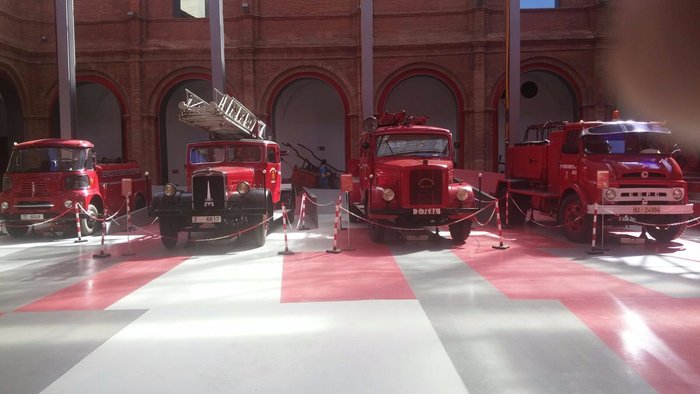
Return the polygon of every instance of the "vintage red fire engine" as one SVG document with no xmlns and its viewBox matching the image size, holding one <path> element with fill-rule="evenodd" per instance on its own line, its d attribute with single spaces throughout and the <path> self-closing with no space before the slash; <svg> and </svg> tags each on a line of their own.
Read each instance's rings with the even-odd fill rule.
<svg viewBox="0 0 700 394">
<path fill-rule="evenodd" d="M 16 144 L 12 151 L 8 167 L 3 179 L 2 193 L 0 195 L 0 219 L 4 220 L 7 232 L 12 236 L 19 237 L 24 236 L 31 225 L 42 224 L 34 229 L 53 229 L 59 226 L 69 233 L 77 232 L 74 212 L 75 204 L 81 204 L 80 216 L 81 234 L 90 235 L 101 227 L 99 221 L 93 219 L 103 214 L 106 208 L 109 213 L 126 213 L 125 198 L 122 194 L 122 179 L 131 179 L 132 194 L 129 201 L 131 210 L 147 207 L 150 194 L 148 183 L 138 164 L 134 162 L 109 164 L 96 162 L 93 143 L 82 140 L 69 140 L 52 138 L 30 141 Z"/>
<path fill-rule="evenodd" d="M 667 242 L 682 235 L 694 206 L 688 203 L 687 185 L 677 162 L 673 157 L 675 148 L 670 141 L 670 130 L 660 123 L 627 121 L 581 121 L 577 122 L 553 122 L 529 127 L 522 142 L 506 147 L 506 174 L 484 173 L 487 191 L 504 198 L 507 190 L 511 198 L 508 214 L 510 224 L 523 223 L 527 210 L 532 209 L 557 218 L 567 238 L 576 242 L 586 242 L 592 239 L 593 214 L 596 210 L 599 217 L 598 223 L 623 224 L 638 223 L 657 241 Z M 505 204 L 505 199 L 501 199 L 501 209 Z"/>
<path fill-rule="evenodd" d="M 187 100 L 181 103 L 179 117 L 181 121 L 209 132 L 213 139 L 189 144 L 187 148 L 187 187 L 183 190 L 171 183 L 164 185 L 162 193 L 157 193 L 153 200 L 151 213 L 159 217 L 161 240 L 166 249 L 176 247 L 179 232 L 211 232 L 225 235 L 239 233 L 259 247 L 265 244 L 270 219 L 281 216 L 281 205 L 284 201 L 289 221 L 294 219 L 294 193 L 290 184 L 282 184 L 281 169 L 281 153 L 277 143 L 263 139 L 265 125 L 233 97 L 215 91 L 215 101 L 208 103 L 187 90 Z"/>
<path fill-rule="evenodd" d="M 356 171 L 359 178 L 359 189 L 353 194 L 355 198 L 354 211 L 363 213 L 370 222 L 370 238 L 376 242 L 384 241 L 386 233 L 391 228 L 407 229 L 448 225 L 453 242 L 462 243 L 469 237 L 471 229 L 471 216 L 476 210 L 472 186 L 454 177 L 454 148 L 450 130 L 424 125 L 428 117 L 411 117 L 403 113 L 387 114 L 366 119 L 363 125 L 365 132 L 361 135 L 360 160 Z"/>
</svg>

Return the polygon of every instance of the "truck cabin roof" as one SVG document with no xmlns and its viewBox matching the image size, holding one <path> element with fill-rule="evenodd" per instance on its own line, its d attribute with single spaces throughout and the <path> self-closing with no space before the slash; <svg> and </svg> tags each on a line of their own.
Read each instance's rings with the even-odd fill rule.
<svg viewBox="0 0 700 394">
<path fill-rule="evenodd" d="M 17 149 L 40 148 L 94 148 L 94 146 L 91 142 L 83 140 L 71 140 L 56 138 L 47 138 L 19 143 L 14 147 Z"/>
<path fill-rule="evenodd" d="M 663 125 L 657 122 L 646 122 L 624 121 L 620 121 L 618 122 L 600 122 L 583 128 L 582 132 L 582 136 L 591 135 L 599 135 L 623 133 L 634 133 L 653 132 L 657 133 L 670 134 L 670 130 Z"/>
</svg>

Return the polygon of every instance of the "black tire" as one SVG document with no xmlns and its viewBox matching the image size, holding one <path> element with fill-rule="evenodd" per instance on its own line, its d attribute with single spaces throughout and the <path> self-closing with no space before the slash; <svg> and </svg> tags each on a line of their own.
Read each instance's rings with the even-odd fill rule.
<svg viewBox="0 0 700 394">
<path fill-rule="evenodd" d="M 88 236 L 93 235 L 102 228 L 101 222 L 95 219 L 87 218 L 83 218 L 85 219 L 80 219 L 81 233 L 82 236 Z M 90 216 L 96 217 L 100 217 L 100 212 L 97 207 L 90 203 L 86 209 Z"/>
<path fill-rule="evenodd" d="M 373 242 L 378 243 L 384 243 L 385 240 L 386 230 L 383 226 L 376 224 L 370 224 L 369 228 L 369 232 L 370 238 Z"/>
<path fill-rule="evenodd" d="M 21 238 L 25 236 L 28 230 L 28 226 L 16 225 L 15 225 L 11 223 L 6 223 L 5 228 L 5 229 L 10 236 L 17 238 Z"/>
<path fill-rule="evenodd" d="M 173 249 L 176 247 L 178 239 L 179 229 L 176 223 L 171 220 L 161 218 L 159 224 L 161 239 L 163 246 L 168 249 Z"/>
<path fill-rule="evenodd" d="M 464 220 L 459 222 L 449 225 L 449 229 L 452 240 L 454 243 L 463 244 L 468 237 L 471 231 L 471 220 Z"/>
<path fill-rule="evenodd" d="M 363 213 L 361 211 L 355 204 L 351 203 L 350 202 L 349 211 L 351 213 L 349 216 L 349 221 L 352 223 L 358 223 L 361 221 L 360 217 L 363 217 Z"/>
<path fill-rule="evenodd" d="M 268 216 L 265 214 L 263 215 L 257 215 L 251 216 L 253 219 L 253 223 L 256 227 L 252 228 L 249 232 L 251 241 L 255 246 L 260 247 L 265 245 L 266 241 L 267 232 L 270 224 L 266 221 Z"/>
<path fill-rule="evenodd" d="M 680 225 L 664 227 L 662 226 L 645 226 L 645 230 L 658 242 L 667 243 L 680 237 L 686 229 L 686 224 L 680 224 Z M 684 215 L 679 215 L 675 216 L 670 216 L 663 219 L 668 223 L 679 223 L 688 220 L 688 216 Z"/>
<path fill-rule="evenodd" d="M 507 214 L 508 219 L 506 222 L 506 203 L 505 199 L 506 193 L 506 188 L 500 188 L 497 194 L 499 199 L 499 210 L 502 223 L 512 225 L 520 225 L 525 222 L 527 210 L 529 209 L 529 205 L 527 197 L 525 196 L 509 193 L 510 199 L 508 202 L 508 207 Z"/>
<path fill-rule="evenodd" d="M 586 214 L 586 208 L 582 203 L 577 194 L 568 194 L 561 203 L 558 216 L 559 222 L 563 227 L 564 234 L 571 242 L 584 243 L 591 240 L 592 230 L 592 215 Z"/>
<path fill-rule="evenodd" d="M 144 197 L 141 195 L 137 195 L 134 201 L 133 210 L 133 211 L 137 211 L 138 210 L 146 207 L 146 205 Z"/>
</svg>

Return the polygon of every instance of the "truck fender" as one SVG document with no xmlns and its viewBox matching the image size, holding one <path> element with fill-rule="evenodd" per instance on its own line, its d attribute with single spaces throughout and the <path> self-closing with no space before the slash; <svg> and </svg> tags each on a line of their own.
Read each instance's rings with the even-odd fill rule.
<svg viewBox="0 0 700 394">
<path fill-rule="evenodd" d="M 574 194 L 578 195 L 579 199 L 583 205 L 587 205 L 591 203 L 590 202 L 586 194 L 581 187 L 577 184 L 573 184 L 573 185 L 562 192 L 560 196 L 559 195 L 559 200 L 557 204 L 557 211 L 560 209 L 562 201 L 570 194 Z"/>
<path fill-rule="evenodd" d="M 231 196 L 230 200 L 234 205 L 238 205 L 249 208 L 257 207 L 261 208 L 265 207 L 267 213 L 272 212 L 272 208 L 271 203 L 272 199 L 271 195 L 270 190 L 264 189 L 253 189 L 248 193 L 244 195 L 239 194 L 235 193 Z"/>
<path fill-rule="evenodd" d="M 155 194 L 152 199 L 150 207 L 152 211 L 156 211 L 162 209 L 167 209 L 176 206 L 191 206 L 192 194 L 184 192 L 178 191 L 174 196 L 170 197 L 161 192 Z"/>
</svg>

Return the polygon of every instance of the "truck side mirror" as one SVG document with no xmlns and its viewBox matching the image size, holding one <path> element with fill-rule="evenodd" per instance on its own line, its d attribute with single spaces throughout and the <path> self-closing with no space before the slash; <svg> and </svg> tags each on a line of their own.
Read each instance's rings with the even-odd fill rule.
<svg viewBox="0 0 700 394">
<path fill-rule="evenodd" d="M 458 148 L 460 147 L 460 143 L 459 141 L 455 141 L 453 144 L 454 148 Z"/>
</svg>

